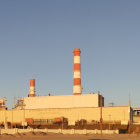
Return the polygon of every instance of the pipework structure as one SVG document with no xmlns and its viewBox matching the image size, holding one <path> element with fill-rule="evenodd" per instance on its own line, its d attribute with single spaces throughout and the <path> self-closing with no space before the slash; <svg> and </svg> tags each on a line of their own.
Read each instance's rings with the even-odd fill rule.
<svg viewBox="0 0 140 140">
<path fill-rule="evenodd" d="M 30 79 L 30 86 L 29 95 L 27 96 L 31 97 L 35 97 L 35 79 Z"/>
<path fill-rule="evenodd" d="M 73 84 L 73 95 L 81 95 L 82 94 L 81 83 L 81 69 L 80 58 L 80 54 L 81 52 L 79 48 L 75 48 L 74 51 L 74 69 Z"/>
<path fill-rule="evenodd" d="M 6 109 L 5 102 L 6 100 L 4 96 L 1 100 L 0 98 L 0 110 L 5 110 Z"/>
</svg>

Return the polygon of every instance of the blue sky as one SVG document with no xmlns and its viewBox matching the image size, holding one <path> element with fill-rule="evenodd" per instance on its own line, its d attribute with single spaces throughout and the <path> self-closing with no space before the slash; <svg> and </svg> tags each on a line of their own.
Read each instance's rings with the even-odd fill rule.
<svg viewBox="0 0 140 140">
<path fill-rule="evenodd" d="M 19 97 L 27 96 L 29 91 L 29 78 L 36 78 L 36 94 L 43 96 L 49 93 L 56 95 L 67 95 L 73 93 L 73 48 L 81 48 L 82 81 L 83 93 L 87 93 L 101 91 L 105 99 L 106 106 L 110 102 L 114 102 L 116 106 L 128 105 L 129 94 L 130 94 L 133 107 L 140 107 L 140 59 L 140 1 L 122 0 L 113 1 L 111 0 L 54 0 L 26 0 L 22 1 L 16 0 L 1 0 L 0 3 L 0 78 L 0 97 L 6 96 L 7 100 L 7 105 L 10 109 L 14 101 L 14 96 Z"/>
</svg>

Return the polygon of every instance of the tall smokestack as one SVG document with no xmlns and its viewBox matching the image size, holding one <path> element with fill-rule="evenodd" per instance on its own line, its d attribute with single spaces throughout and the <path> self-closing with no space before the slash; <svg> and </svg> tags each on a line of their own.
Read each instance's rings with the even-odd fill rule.
<svg viewBox="0 0 140 140">
<path fill-rule="evenodd" d="M 74 72 L 73 87 L 73 95 L 81 95 L 81 69 L 80 58 L 80 54 L 81 52 L 79 48 L 75 48 L 74 51 Z"/>
<path fill-rule="evenodd" d="M 30 84 L 29 97 L 35 97 L 35 79 L 30 79 Z"/>
</svg>

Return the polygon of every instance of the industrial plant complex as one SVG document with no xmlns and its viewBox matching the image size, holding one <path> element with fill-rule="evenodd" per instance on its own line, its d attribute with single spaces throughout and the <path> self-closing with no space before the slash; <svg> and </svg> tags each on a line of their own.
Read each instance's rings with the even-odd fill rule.
<svg viewBox="0 0 140 140">
<path fill-rule="evenodd" d="M 3 126 L 7 125 L 7 127 L 19 127 L 23 126 L 26 127 L 41 128 L 45 128 L 48 126 L 58 125 L 62 123 L 68 127 L 69 126 L 75 126 L 82 121 L 83 124 L 88 125 L 96 124 L 100 123 L 101 119 L 101 107 L 102 109 L 102 121 L 107 124 L 108 123 L 114 124 L 127 125 L 134 122 L 133 117 L 133 109 L 129 106 L 104 106 L 104 98 L 100 93 L 96 93 L 82 94 L 81 81 L 81 66 L 80 59 L 81 51 L 79 48 L 75 48 L 74 51 L 74 62 L 73 85 L 73 93 L 72 95 L 68 95 L 50 96 L 52 95 L 44 96 L 36 96 L 35 91 L 35 79 L 30 79 L 30 86 L 29 93 L 28 97 L 19 98 L 16 103 L 14 108 L 9 110 L 6 110 L 5 103 L 5 98 L 1 99 L 0 102 L 0 125 Z"/>
</svg>

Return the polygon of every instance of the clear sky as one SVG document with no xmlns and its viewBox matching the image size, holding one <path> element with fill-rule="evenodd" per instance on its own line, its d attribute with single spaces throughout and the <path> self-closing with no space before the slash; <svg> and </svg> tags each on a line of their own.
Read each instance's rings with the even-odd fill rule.
<svg viewBox="0 0 140 140">
<path fill-rule="evenodd" d="M 113 102 L 118 106 L 128 105 L 129 95 L 130 94 L 133 107 L 140 107 L 140 28 L 140 1 L 138 0 L 133 1 L 131 0 L 81 0 L 5 0 L 1 0 L 0 3 L 0 99 L 4 96 L 7 98 L 7 106 L 11 107 L 14 101 L 14 96 L 24 97 L 28 95 L 29 91 L 29 78 L 36 78 L 36 95 L 48 95 L 48 93 L 55 95 L 67 95 L 73 93 L 73 48 L 80 48 L 82 52 L 81 54 L 82 80 L 83 93 L 87 93 L 101 91 L 101 92 L 105 98 L 106 106 L 109 102 Z"/>
</svg>

